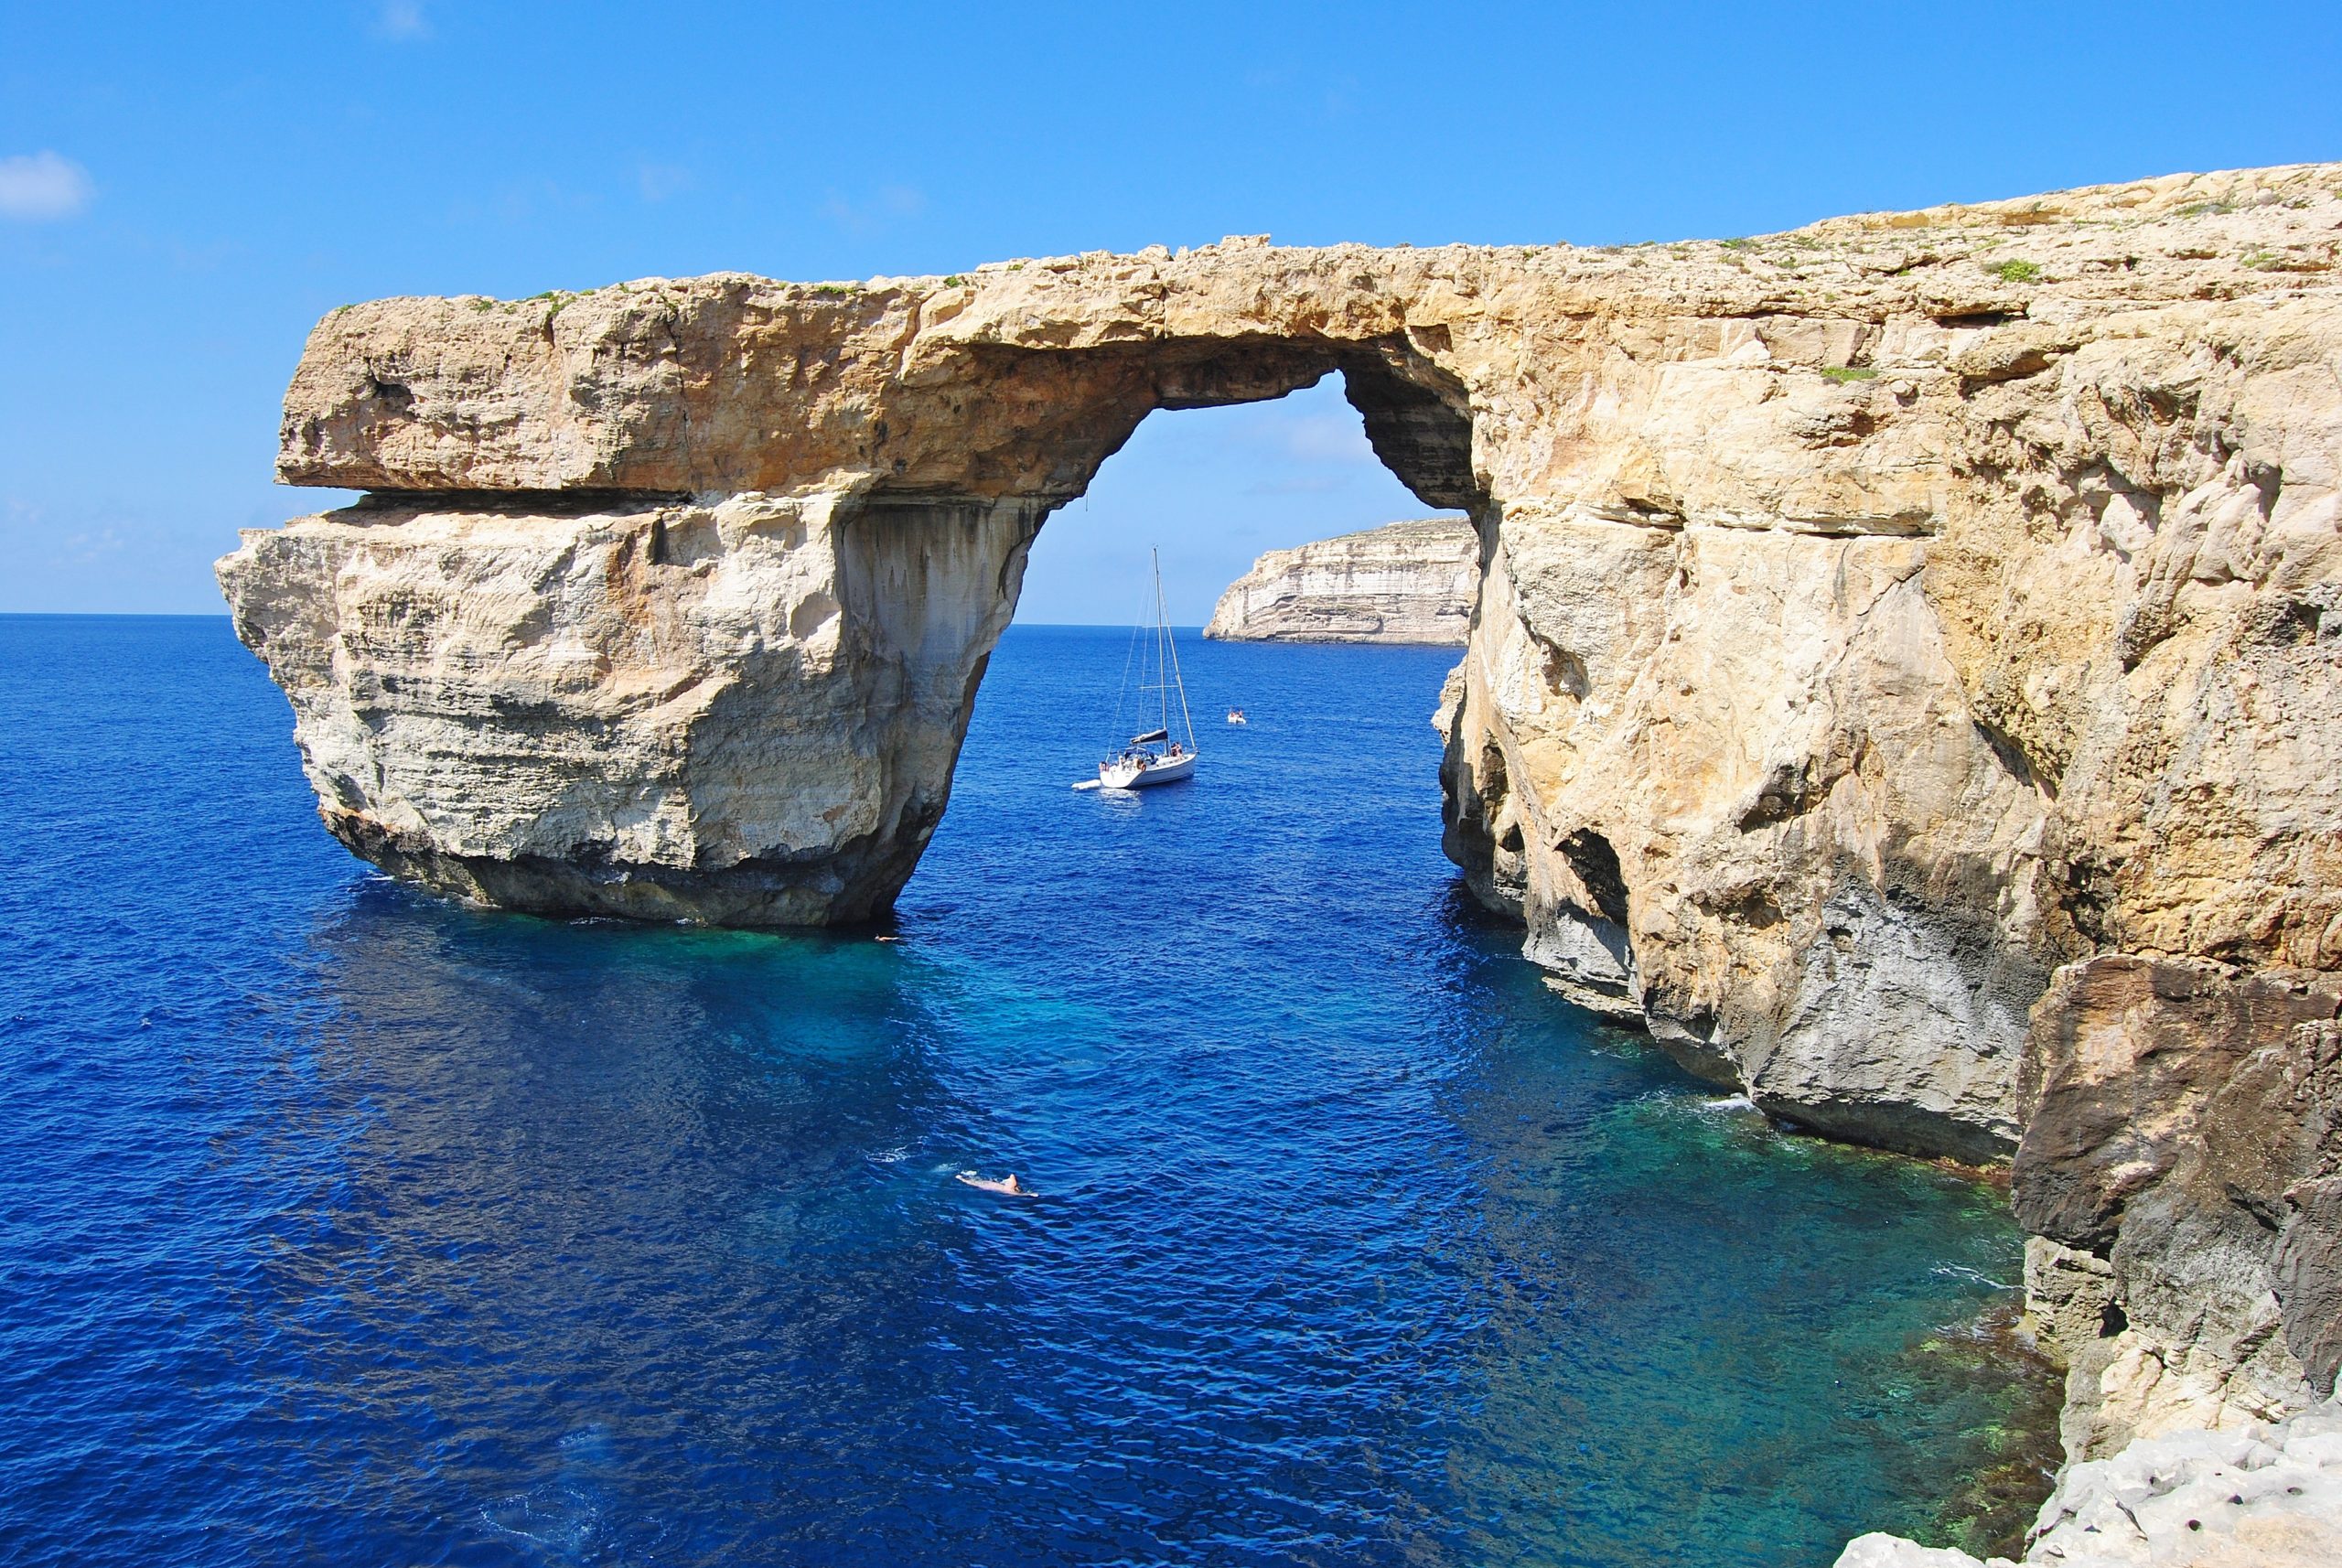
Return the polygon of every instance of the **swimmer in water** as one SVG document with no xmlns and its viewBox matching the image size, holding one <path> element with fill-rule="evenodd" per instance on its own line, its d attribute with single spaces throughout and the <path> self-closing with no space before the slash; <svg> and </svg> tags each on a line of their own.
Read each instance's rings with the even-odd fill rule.
<svg viewBox="0 0 2342 1568">
<path fill-rule="evenodd" d="M 1029 1189 L 1022 1187 L 1014 1172 L 998 1180 L 981 1176 L 974 1170 L 958 1172 L 957 1180 L 981 1190 L 1009 1196 L 1027 1197 L 1032 1195 Z"/>
</svg>

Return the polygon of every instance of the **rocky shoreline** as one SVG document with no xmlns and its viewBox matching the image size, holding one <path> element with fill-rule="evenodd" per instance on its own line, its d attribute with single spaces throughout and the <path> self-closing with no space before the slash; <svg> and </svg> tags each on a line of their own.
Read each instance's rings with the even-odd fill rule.
<svg viewBox="0 0 2342 1568">
<path fill-rule="evenodd" d="M 1264 241 L 999 263 L 961 276 L 805 286 L 729 274 L 522 301 L 403 299 L 347 307 L 318 324 L 287 396 L 278 471 L 285 480 L 374 491 L 363 505 L 252 533 L 219 568 L 240 632 L 287 693 L 325 822 L 357 853 L 430 887 L 506 907 L 747 924 L 854 923 L 887 908 L 941 817 L 976 684 L 1015 602 L 1031 538 L 1151 410 L 1272 398 L 1339 370 L 1377 452 L 1427 505 L 1471 515 L 1482 562 L 1465 654 L 1440 710 L 1446 846 L 1477 897 L 1524 924 L 1524 950 L 1576 1000 L 1640 1022 L 1678 1061 L 1799 1126 L 1909 1153 L 2011 1165 L 2036 1322 L 2068 1368 L 2068 1459 L 2078 1466 L 2184 1431 L 2283 1423 L 2332 1395 L 2342 1335 L 2342 166 L 2301 165 L 1839 220 L 1756 240 L 1625 247 L 1274 248 Z"/>
<path fill-rule="evenodd" d="M 2330 1402 L 2274 1423 L 2251 1423 L 2220 1431 L 2191 1430 L 2136 1441 L 2111 1458 L 2071 1465 L 2043 1508 L 2022 1563 L 2049 1568 L 2271 1568 L 2279 1564 L 2321 1564 L 2342 1561 L 2342 1402 Z M 1929 1549 L 1898 1537 L 1872 1533 L 1851 1541 L 1835 1568 L 2015 1568 L 2006 1557 L 1982 1560 L 1958 1549 Z"/>
<path fill-rule="evenodd" d="M 1262 554 L 1220 597 L 1202 634 L 1208 639 L 1234 640 L 1368 642 L 1464 646 L 1480 576 L 1479 535 L 1468 520 L 1429 519 L 1399 522 Z"/>
</svg>

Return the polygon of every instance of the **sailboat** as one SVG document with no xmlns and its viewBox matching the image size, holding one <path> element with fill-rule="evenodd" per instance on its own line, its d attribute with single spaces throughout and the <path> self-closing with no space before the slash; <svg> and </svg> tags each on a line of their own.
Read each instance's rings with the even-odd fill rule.
<svg viewBox="0 0 2342 1568">
<path fill-rule="evenodd" d="M 1158 553 L 1152 553 L 1155 626 L 1134 628 L 1132 658 L 1126 660 L 1123 689 L 1127 694 L 1131 663 L 1135 662 L 1139 675 L 1140 710 L 1144 714 L 1145 691 L 1157 693 L 1157 726 L 1135 735 L 1097 765 L 1100 788 L 1130 790 L 1191 779 L 1198 760 L 1194 733 L 1162 587 Z M 1171 739 L 1170 704 L 1176 692 L 1186 742 Z M 1116 718 L 1121 718 L 1122 702 L 1118 697 Z"/>
</svg>

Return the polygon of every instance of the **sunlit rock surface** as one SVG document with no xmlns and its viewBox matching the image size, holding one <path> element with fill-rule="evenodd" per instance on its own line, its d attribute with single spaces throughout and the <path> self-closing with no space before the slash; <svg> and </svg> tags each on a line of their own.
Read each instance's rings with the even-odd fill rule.
<svg viewBox="0 0 2342 1568">
<path fill-rule="evenodd" d="M 2272 1425 L 2251 1423 L 2231 1431 L 2186 1430 L 2135 1442 L 2114 1458 L 2070 1466 L 2039 1516 L 2024 1563 L 2070 1568 L 2298 1568 L 2342 1562 L 2342 1406 L 2328 1404 Z M 1838 1559 L 1837 1568 L 1987 1568 L 1963 1551 L 1925 1548 L 1905 1539 L 1875 1533 L 1856 1539 Z M 1989 1568 L 2009 1568 L 2008 1560 L 1993 1558 Z"/>
<path fill-rule="evenodd" d="M 1221 596 L 1203 633 L 1207 638 L 1242 640 L 1390 642 L 1464 645 L 1480 582 L 1480 539 L 1468 521 L 1432 519 L 1401 522 L 1265 553 Z"/>
<path fill-rule="evenodd" d="M 1464 657 L 1442 706 L 1447 845 L 1478 897 L 1526 922 L 1526 950 L 1570 995 L 1644 1022 L 1677 1058 L 1799 1125 L 1910 1151 L 2014 1164 L 2020 1206 L 2047 1239 L 2036 1305 L 2084 1380 L 2068 1430 L 2080 1455 L 2175 1422 L 2240 1422 L 2301 1407 L 2331 1391 L 2337 1305 L 2335 1142 L 2298 1006 L 2236 1003 L 2166 1020 L 2162 999 L 2102 1009 L 2122 965 L 2211 966 L 2221 997 L 2327 995 L 2342 962 L 2342 166 L 2166 178 L 2005 202 L 1848 218 L 1747 241 L 1601 248 L 1284 249 L 1262 242 L 990 264 L 961 276 L 805 286 L 731 274 L 531 300 L 397 299 L 343 308 L 317 327 L 285 402 L 281 477 L 375 492 L 365 506 L 254 533 L 220 568 L 239 629 L 286 689 L 327 823 L 357 852 L 434 887 L 513 907 L 749 923 L 854 921 L 886 909 L 940 817 L 976 681 L 1014 602 L 1030 538 L 1153 411 L 1274 397 L 1338 370 L 1377 451 L 1427 505 L 1471 514 L 1485 564 Z M 2197 1042 L 2177 1101 L 2138 1041 L 2167 1026 Z M 2218 1127 L 2277 1129 L 2266 1168 L 2216 1151 Z M 2096 1130 L 2135 1101 L 2143 1154 Z"/>
<path fill-rule="evenodd" d="M 1037 510 L 1011 502 L 857 510 L 852 530 L 838 528 L 834 496 L 403 498 L 386 491 L 363 505 L 252 536 L 222 566 L 239 628 L 292 700 L 304 756 L 326 824 L 360 855 L 427 886 L 510 908 L 746 924 L 811 924 L 867 918 L 889 906 L 940 818 L 983 662 L 1009 618 Z"/>
</svg>

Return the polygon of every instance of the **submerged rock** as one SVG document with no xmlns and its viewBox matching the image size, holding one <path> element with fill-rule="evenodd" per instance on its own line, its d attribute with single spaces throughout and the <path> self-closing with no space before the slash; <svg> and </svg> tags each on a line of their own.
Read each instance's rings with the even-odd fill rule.
<svg viewBox="0 0 2342 1568">
<path fill-rule="evenodd" d="M 1479 534 L 1467 520 L 1432 519 L 1402 522 L 1265 553 L 1221 595 L 1203 636 L 1232 640 L 1373 642 L 1464 645 L 1480 579 Z"/>
</svg>

